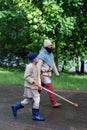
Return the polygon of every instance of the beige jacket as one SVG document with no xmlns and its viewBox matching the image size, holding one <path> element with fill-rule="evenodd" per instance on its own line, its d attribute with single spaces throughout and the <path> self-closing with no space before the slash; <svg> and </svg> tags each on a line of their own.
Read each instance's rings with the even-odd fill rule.
<svg viewBox="0 0 87 130">
<path fill-rule="evenodd" d="M 37 81 L 38 74 L 37 76 L 38 72 L 37 74 L 37 66 L 32 63 L 31 63 L 27 65 L 25 70 L 24 77 L 25 81 L 24 85 L 25 87 L 29 87 L 33 89 L 37 89 L 36 85 L 33 83 L 35 79 Z"/>
<path fill-rule="evenodd" d="M 38 83 L 41 84 L 41 76 L 47 76 L 51 77 L 52 73 L 51 75 L 52 71 L 53 70 L 56 75 L 57 75 L 58 77 L 59 73 L 55 64 L 54 62 L 53 64 L 53 68 L 52 68 L 46 64 L 43 60 L 39 59 L 39 62 L 37 63 L 38 77 Z"/>
</svg>

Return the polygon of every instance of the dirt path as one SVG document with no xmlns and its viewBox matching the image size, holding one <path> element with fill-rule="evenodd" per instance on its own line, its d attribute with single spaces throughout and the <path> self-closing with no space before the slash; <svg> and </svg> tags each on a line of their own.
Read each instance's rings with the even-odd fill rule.
<svg viewBox="0 0 87 130">
<path fill-rule="evenodd" d="M 56 91 L 56 93 L 60 94 L 60 95 L 68 98 L 69 100 L 77 102 L 79 105 L 79 107 L 78 108 L 74 108 L 73 106 L 66 102 L 62 100 L 57 98 L 57 100 L 61 102 L 63 104 L 61 108 L 56 108 L 58 109 L 51 108 L 51 106 L 47 92 L 46 93 L 43 89 L 41 96 L 41 99 L 40 112 L 46 119 L 47 120 L 43 122 L 33 121 L 32 119 L 31 110 L 32 106 L 31 101 L 29 105 L 25 106 L 26 107 L 18 111 L 18 115 L 17 119 L 14 118 L 12 114 L 11 107 L 12 104 L 23 99 L 22 95 L 23 93 L 23 86 L 16 86 L 0 85 L 0 130 L 38 130 L 87 130 L 87 92 L 69 91 Z"/>
</svg>

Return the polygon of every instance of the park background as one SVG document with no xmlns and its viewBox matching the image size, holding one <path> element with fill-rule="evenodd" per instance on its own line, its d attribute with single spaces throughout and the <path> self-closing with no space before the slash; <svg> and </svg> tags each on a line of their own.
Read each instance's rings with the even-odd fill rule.
<svg viewBox="0 0 87 130">
<path fill-rule="evenodd" d="M 59 71 L 60 71 L 60 76 L 56 78 L 54 74 L 52 77 L 53 83 L 55 87 L 55 88 L 66 89 L 75 89 L 79 91 L 80 89 L 83 90 L 87 90 L 87 86 L 86 88 L 87 82 L 87 1 L 85 0 L 0 0 L 0 84 L 18 84 L 23 85 L 23 74 L 25 67 L 28 62 L 28 55 L 29 51 L 34 51 L 38 53 L 41 48 L 43 44 L 44 39 L 49 39 L 52 41 L 54 50 L 53 51 L 55 59 L 55 62 Z"/>
</svg>

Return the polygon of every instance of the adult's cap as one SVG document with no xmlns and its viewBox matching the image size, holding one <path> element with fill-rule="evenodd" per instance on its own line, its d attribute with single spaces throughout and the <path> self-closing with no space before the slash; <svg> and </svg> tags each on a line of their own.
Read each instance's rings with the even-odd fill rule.
<svg viewBox="0 0 87 130">
<path fill-rule="evenodd" d="M 52 45 L 51 41 L 49 40 L 44 40 L 44 42 L 43 46 L 46 47 Z"/>
<path fill-rule="evenodd" d="M 28 57 L 30 61 L 32 61 L 37 57 L 37 53 L 33 52 L 29 52 Z"/>
</svg>

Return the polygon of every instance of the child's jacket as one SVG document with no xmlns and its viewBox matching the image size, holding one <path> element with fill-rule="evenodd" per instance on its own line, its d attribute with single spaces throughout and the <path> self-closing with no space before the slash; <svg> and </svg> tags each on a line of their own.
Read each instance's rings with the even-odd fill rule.
<svg viewBox="0 0 87 130">
<path fill-rule="evenodd" d="M 37 89 L 36 85 L 34 85 L 33 81 L 36 80 L 37 82 L 37 77 L 38 77 L 37 73 L 38 75 L 37 70 L 36 64 L 35 66 L 33 63 L 31 63 L 27 65 L 25 70 L 24 77 L 25 81 L 24 85 L 25 87 L 29 87 L 33 89 Z"/>
</svg>

